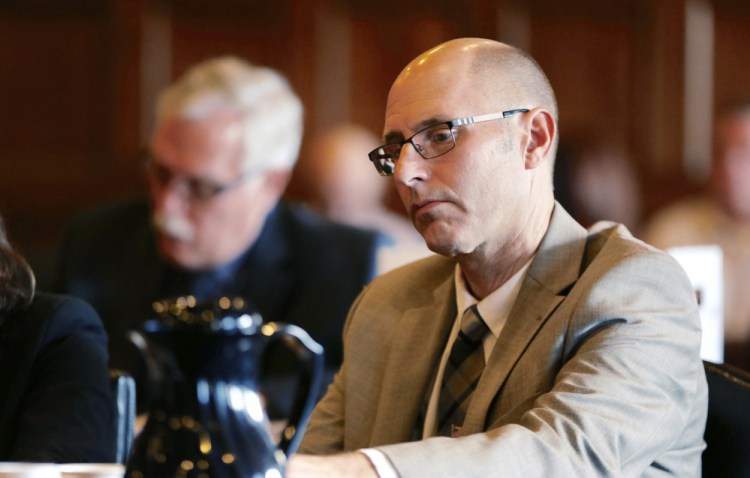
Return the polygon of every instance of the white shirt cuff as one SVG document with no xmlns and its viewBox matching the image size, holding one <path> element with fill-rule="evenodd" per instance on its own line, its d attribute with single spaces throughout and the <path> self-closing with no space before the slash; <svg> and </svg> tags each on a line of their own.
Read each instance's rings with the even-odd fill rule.
<svg viewBox="0 0 750 478">
<path fill-rule="evenodd" d="M 372 448 L 358 450 L 369 459 L 379 478 L 400 478 L 398 473 L 393 466 L 388 458 L 379 450 Z"/>
</svg>

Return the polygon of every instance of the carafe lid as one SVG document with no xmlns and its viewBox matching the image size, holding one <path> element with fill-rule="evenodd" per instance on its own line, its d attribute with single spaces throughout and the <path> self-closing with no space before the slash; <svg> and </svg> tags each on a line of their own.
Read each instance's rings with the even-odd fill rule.
<svg viewBox="0 0 750 478">
<path fill-rule="evenodd" d="M 143 331 L 150 333 L 184 330 L 223 335 L 254 335 L 260 333 L 271 336 L 277 327 L 274 323 L 264 323 L 260 314 L 242 297 L 220 297 L 213 299 L 199 301 L 192 295 L 156 300 L 152 305 L 155 317 L 143 323 Z"/>
</svg>

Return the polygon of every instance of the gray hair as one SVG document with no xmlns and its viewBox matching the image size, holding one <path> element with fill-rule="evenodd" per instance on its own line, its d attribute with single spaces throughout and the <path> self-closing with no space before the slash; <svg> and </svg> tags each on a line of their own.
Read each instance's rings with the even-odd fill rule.
<svg viewBox="0 0 750 478">
<path fill-rule="evenodd" d="M 157 123 L 169 118 L 200 120 L 222 109 L 235 110 L 241 116 L 244 127 L 244 158 L 247 163 L 245 168 L 254 168 L 258 170 L 291 169 L 297 160 L 303 132 L 303 105 L 285 78 L 275 70 L 250 64 L 235 57 L 225 56 L 203 62 L 191 68 L 176 82 L 165 90 L 160 96 L 157 109 Z"/>
</svg>

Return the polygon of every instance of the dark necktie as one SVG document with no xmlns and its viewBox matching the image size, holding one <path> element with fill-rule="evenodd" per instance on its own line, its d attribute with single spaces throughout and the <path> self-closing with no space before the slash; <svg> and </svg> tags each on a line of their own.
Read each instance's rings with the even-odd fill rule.
<svg viewBox="0 0 750 478">
<path fill-rule="evenodd" d="M 445 436 L 455 436 L 463 424 L 466 413 L 471 400 L 471 396 L 481 376 L 485 363 L 482 340 L 489 329 L 481 317 L 475 304 L 465 310 L 461 320 L 460 330 L 452 346 L 450 354 L 444 370 L 438 405 L 438 435 Z"/>
</svg>

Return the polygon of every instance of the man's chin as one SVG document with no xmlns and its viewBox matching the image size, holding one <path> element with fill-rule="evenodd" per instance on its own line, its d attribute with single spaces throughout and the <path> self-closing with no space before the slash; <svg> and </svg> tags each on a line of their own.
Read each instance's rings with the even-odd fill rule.
<svg viewBox="0 0 750 478">
<path fill-rule="evenodd" d="M 177 239 L 166 237 L 160 237 L 158 241 L 159 251 L 162 257 L 169 263 L 185 269 L 195 269 L 199 268 L 199 264 L 196 263 L 195 257 L 196 255 L 186 243 Z"/>
<path fill-rule="evenodd" d="M 437 254 L 448 257 L 454 257 L 457 255 L 458 251 L 455 243 L 444 237 L 432 237 L 426 234 L 424 237 L 428 249 Z"/>
<path fill-rule="evenodd" d="M 417 230 L 423 238 L 428 248 L 435 253 L 446 256 L 452 256 L 454 249 L 451 233 L 447 228 L 445 224 L 434 222 L 426 222 L 417 225 Z"/>
</svg>

